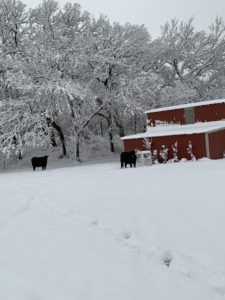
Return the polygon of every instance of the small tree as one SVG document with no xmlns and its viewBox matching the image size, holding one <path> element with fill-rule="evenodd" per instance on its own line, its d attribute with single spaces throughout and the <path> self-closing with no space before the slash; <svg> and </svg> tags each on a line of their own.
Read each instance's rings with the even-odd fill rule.
<svg viewBox="0 0 225 300">
<path fill-rule="evenodd" d="M 169 149 L 164 145 L 163 144 L 159 153 L 160 156 L 163 162 L 163 163 L 167 163 L 168 157 L 168 151 Z"/>
<path fill-rule="evenodd" d="M 172 145 L 173 157 L 173 162 L 178 162 L 179 161 L 178 156 L 178 142 L 177 141 Z"/>
<path fill-rule="evenodd" d="M 145 149 L 149 151 L 146 155 L 144 162 L 145 160 L 145 164 L 150 165 L 154 164 L 153 163 L 153 160 L 151 146 L 152 148 L 152 139 L 150 139 L 144 138 L 144 145 Z"/>
<path fill-rule="evenodd" d="M 144 138 L 144 145 L 145 149 L 151 151 L 152 143 L 152 139 Z"/>
<path fill-rule="evenodd" d="M 190 156 L 192 161 L 196 161 L 196 159 L 193 153 L 193 149 L 191 141 L 189 141 L 187 151 Z"/>
<path fill-rule="evenodd" d="M 158 164 L 159 162 L 157 156 L 158 158 L 158 151 L 157 150 L 153 150 L 152 154 L 152 158 L 153 164 Z"/>
</svg>

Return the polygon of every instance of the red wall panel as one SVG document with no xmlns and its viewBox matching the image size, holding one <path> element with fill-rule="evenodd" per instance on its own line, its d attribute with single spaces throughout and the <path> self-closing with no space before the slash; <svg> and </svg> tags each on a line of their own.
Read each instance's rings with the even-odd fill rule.
<svg viewBox="0 0 225 300">
<path fill-rule="evenodd" d="M 225 130 L 219 130 L 221 131 L 212 132 L 214 133 L 209 133 L 209 144 L 210 158 L 212 159 L 216 159 L 223 158 L 223 156 L 225 149 Z"/>
<path fill-rule="evenodd" d="M 190 155 L 188 154 L 187 149 L 189 141 L 192 141 L 193 153 L 197 159 L 204 157 L 206 157 L 205 136 L 203 132 L 202 134 L 180 135 L 173 136 L 153 137 L 152 140 L 152 150 L 156 150 L 160 151 L 162 145 L 168 146 L 169 150 L 169 159 L 173 158 L 172 151 L 172 144 L 174 144 L 177 140 L 178 144 L 178 155 L 179 159 L 184 158 L 190 159 Z M 136 149 L 141 150 L 146 150 L 144 146 L 144 140 L 140 138 L 141 139 L 134 139 L 124 140 L 124 151 L 131 151 Z"/>
<path fill-rule="evenodd" d="M 148 113 L 147 116 L 149 123 L 148 125 L 151 125 L 151 122 L 155 127 L 155 122 L 158 121 L 169 123 L 178 124 L 185 124 L 184 113 L 184 109 L 177 109 L 175 110 L 167 110 L 165 111 Z"/>
<path fill-rule="evenodd" d="M 214 103 L 216 104 L 205 105 L 193 107 L 194 109 L 195 118 L 195 122 L 207 122 L 212 121 L 225 120 L 225 103 Z M 185 124 L 184 109 L 177 109 L 171 110 L 173 109 L 169 110 L 157 112 L 152 112 L 147 114 L 147 116 L 149 123 L 154 125 L 155 126 L 156 121 L 159 121 L 168 123 L 181 124 Z"/>
<path fill-rule="evenodd" d="M 198 122 L 203 122 L 216 121 L 225 119 L 225 103 L 220 103 L 216 104 L 206 105 L 194 107 L 195 117 L 195 121 Z"/>
</svg>

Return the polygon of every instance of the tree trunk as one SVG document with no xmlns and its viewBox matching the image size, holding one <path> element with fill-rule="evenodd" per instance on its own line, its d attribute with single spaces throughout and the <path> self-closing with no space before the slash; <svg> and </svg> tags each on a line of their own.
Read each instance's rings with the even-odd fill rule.
<svg viewBox="0 0 225 300">
<path fill-rule="evenodd" d="M 103 135 L 103 125 L 101 119 L 99 123 L 100 127 L 100 133 L 103 138 L 104 133 Z"/>
<path fill-rule="evenodd" d="M 109 133 L 110 149 L 111 152 L 115 152 L 113 140 L 113 136 L 112 127 L 113 122 L 112 121 L 112 115 L 110 111 L 109 114 L 105 115 L 104 113 L 98 112 L 98 115 L 104 118 L 107 122 L 109 132 L 107 133 Z"/>
<path fill-rule="evenodd" d="M 51 144 L 54 148 L 55 146 L 56 148 L 57 144 L 55 140 L 55 135 L 53 131 L 52 130 L 50 138 Z"/>
<path fill-rule="evenodd" d="M 114 147 L 113 138 L 112 130 L 110 129 L 109 133 L 110 145 L 110 151 L 114 153 L 115 151 Z"/>
<path fill-rule="evenodd" d="M 110 104 L 109 114 L 108 123 L 109 127 L 109 131 L 110 145 L 110 151 L 114 153 L 115 152 L 113 140 L 113 117 L 111 105 Z"/>
<path fill-rule="evenodd" d="M 63 156 L 66 156 L 67 154 L 66 146 L 65 142 L 65 138 L 61 128 L 59 125 L 58 126 L 54 120 L 53 122 L 51 122 L 52 127 L 56 130 L 59 136 L 62 146 L 62 152 Z"/>
<path fill-rule="evenodd" d="M 22 153 L 20 149 L 18 149 L 18 141 L 16 136 L 14 134 L 13 139 L 13 145 L 14 145 L 16 150 L 17 150 L 18 153 L 17 156 L 19 160 L 22 160 Z"/>
<path fill-rule="evenodd" d="M 18 158 L 20 160 L 22 160 L 22 154 L 20 150 L 19 149 Z"/>
<path fill-rule="evenodd" d="M 137 131 L 137 117 L 135 112 L 134 119 L 134 132 L 136 135 Z"/>
<path fill-rule="evenodd" d="M 76 161 L 81 162 L 80 155 L 80 136 L 81 135 L 77 134 L 76 143 L 76 147 L 75 145 L 76 149 L 75 148 L 76 151 Z"/>
<path fill-rule="evenodd" d="M 116 124 L 119 130 L 119 135 L 120 137 L 124 137 L 125 133 L 123 125 L 117 121 Z"/>
<path fill-rule="evenodd" d="M 55 136 L 52 123 L 50 118 L 48 116 L 46 119 L 47 124 L 50 129 L 50 142 L 53 147 L 56 147 L 57 145 L 56 141 L 55 140 Z M 32 114 L 32 110 L 31 108 L 31 112 Z"/>
</svg>

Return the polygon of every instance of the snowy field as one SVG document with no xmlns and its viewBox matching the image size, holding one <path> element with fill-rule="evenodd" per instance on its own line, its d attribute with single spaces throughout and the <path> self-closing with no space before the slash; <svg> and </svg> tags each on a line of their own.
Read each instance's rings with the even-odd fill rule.
<svg viewBox="0 0 225 300">
<path fill-rule="evenodd" d="M 19 171 L 11 171 L 0 173 L 0 300 L 7 300 L 182 300 L 192 300 L 225 299 L 225 160 L 212 161 L 202 160 L 197 162 L 160 165 L 150 167 L 138 165 L 136 169 L 119 169 L 119 162 L 105 162 L 57 169 L 50 165 L 46 172 L 40 170 L 33 172 L 31 168 Z"/>
</svg>

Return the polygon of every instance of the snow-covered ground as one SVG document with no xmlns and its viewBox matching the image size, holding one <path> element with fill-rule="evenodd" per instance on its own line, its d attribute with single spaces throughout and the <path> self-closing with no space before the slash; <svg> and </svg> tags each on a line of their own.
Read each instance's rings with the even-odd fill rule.
<svg viewBox="0 0 225 300">
<path fill-rule="evenodd" d="M 139 165 L 135 168 L 119 169 L 119 162 L 107 162 L 56 169 L 49 166 L 48 170 L 43 172 L 39 170 L 35 172 L 30 169 L 19 171 L 0 173 L 0 299 L 5 300 L 157 300 L 192 300 L 225 299 L 225 160 L 212 161 L 202 160 L 197 162 L 160 165 L 149 167 Z"/>
</svg>

